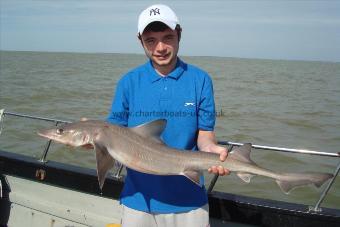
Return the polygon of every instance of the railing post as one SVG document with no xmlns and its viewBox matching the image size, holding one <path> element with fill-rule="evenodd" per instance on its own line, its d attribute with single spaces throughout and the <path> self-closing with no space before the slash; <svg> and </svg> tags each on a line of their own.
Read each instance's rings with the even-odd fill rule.
<svg viewBox="0 0 340 227">
<path fill-rule="evenodd" d="M 114 177 L 117 179 L 120 179 L 121 177 L 121 173 L 124 167 L 124 165 L 120 163 L 118 168 L 115 174 L 114 173 Z"/>
<path fill-rule="evenodd" d="M 44 151 L 41 157 L 38 161 L 44 163 L 45 163 L 48 161 L 46 160 L 47 154 L 49 150 L 52 140 L 48 140 L 45 146 Z M 57 126 L 59 122 L 57 120 L 55 123 L 55 126 Z"/>
<path fill-rule="evenodd" d="M 318 201 L 315 206 L 316 207 L 311 207 L 310 206 L 309 211 L 320 212 L 321 210 L 320 206 L 327 194 L 329 190 L 335 181 L 336 178 L 340 170 L 340 160 L 334 173 L 334 175 L 333 177 L 327 186 L 323 191 L 321 194 L 321 195 Z"/>
<path fill-rule="evenodd" d="M 0 109 L 0 135 L 1 135 L 3 128 L 3 123 L 5 114 L 5 110 L 4 109 Z"/>
</svg>

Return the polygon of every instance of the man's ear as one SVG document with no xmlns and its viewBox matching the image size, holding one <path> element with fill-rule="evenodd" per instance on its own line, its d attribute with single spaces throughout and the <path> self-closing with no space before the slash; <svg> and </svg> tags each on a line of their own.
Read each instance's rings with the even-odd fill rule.
<svg viewBox="0 0 340 227">
<path fill-rule="evenodd" d="M 180 42 L 181 38 L 182 28 L 178 25 L 177 24 L 176 29 L 178 37 L 178 42 Z"/>
<path fill-rule="evenodd" d="M 143 43 L 142 38 L 139 32 L 137 35 L 137 37 L 141 43 L 141 44 L 143 47 Z"/>
</svg>

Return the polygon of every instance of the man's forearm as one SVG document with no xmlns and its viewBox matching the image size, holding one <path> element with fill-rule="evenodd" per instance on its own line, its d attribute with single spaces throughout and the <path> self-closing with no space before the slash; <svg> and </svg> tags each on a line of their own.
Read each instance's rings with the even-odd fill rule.
<svg viewBox="0 0 340 227">
<path fill-rule="evenodd" d="M 227 149 L 224 147 L 217 145 L 215 134 L 213 131 L 207 131 L 199 130 L 198 134 L 197 145 L 200 151 L 202 151 L 216 153 L 220 155 L 220 159 L 221 161 L 225 161 L 227 157 L 228 153 Z M 229 170 L 224 168 L 221 166 L 213 166 L 207 170 L 211 173 L 222 175 L 224 175 L 229 174 Z"/>
<path fill-rule="evenodd" d="M 213 145 L 217 145 L 217 143 L 214 131 L 209 131 L 199 130 L 198 135 L 197 141 L 197 145 L 199 150 L 209 152 L 213 152 L 211 149 L 211 148 Z"/>
</svg>

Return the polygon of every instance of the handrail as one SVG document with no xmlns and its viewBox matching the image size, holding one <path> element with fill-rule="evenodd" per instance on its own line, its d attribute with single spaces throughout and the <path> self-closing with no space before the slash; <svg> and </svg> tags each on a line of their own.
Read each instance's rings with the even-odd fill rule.
<svg viewBox="0 0 340 227">
<path fill-rule="evenodd" d="M 55 125 L 56 126 L 60 123 L 71 123 L 71 121 L 63 120 L 52 118 L 41 117 L 32 115 L 18 113 L 12 112 L 7 112 L 3 109 L 1 109 L 0 112 L 0 135 L 1 135 L 3 127 L 3 124 L 4 116 L 8 115 L 9 116 L 19 117 L 37 120 L 47 121 L 49 122 L 53 122 Z M 38 161 L 45 163 L 47 162 L 47 154 L 49 150 L 52 140 L 48 140 L 45 146 L 43 153 L 41 157 Z"/>
<path fill-rule="evenodd" d="M 334 157 L 340 157 L 340 152 L 336 153 L 324 152 L 308 150 L 304 149 L 300 149 L 286 148 L 270 146 L 258 145 L 252 145 L 252 147 L 256 149 L 269 150 L 285 152 L 296 153 L 306 154 L 313 155 L 325 156 Z M 218 141 L 218 144 L 223 145 L 243 146 L 243 143 L 240 143 L 228 141 Z"/>
<path fill-rule="evenodd" d="M 41 117 L 32 115 L 16 113 L 14 112 L 7 112 L 3 110 L 5 109 L 0 110 L 3 111 L 3 115 L 5 116 L 6 115 L 20 117 L 32 119 L 47 121 L 57 123 L 71 123 L 72 121 L 63 120 L 52 118 Z"/>
<path fill-rule="evenodd" d="M 340 157 L 340 152 L 334 153 L 315 151 L 302 149 L 298 149 L 278 147 L 261 145 L 252 145 L 253 148 L 258 149 L 285 152 L 304 154 L 323 156 L 332 157 Z M 56 126 L 60 123 L 70 123 L 73 121 L 61 120 L 59 119 L 42 117 L 30 115 L 4 111 L 4 109 L 0 109 L 0 135 L 2 130 L 2 125 L 5 114 L 6 115 L 25 118 L 45 121 L 54 122 Z M 334 182 L 336 178 L 340 171 L 340 161 L 337 166 L 332 179 L 327 186 L 323 191 L 318 201 L 315 206 L 310 208 L 309 210 L 315 212 L 321 211 L 320 206 Z M 222 145 L 229 146 L 228 150 L 232 150 L 233 146 L 242 146 L 243 143 L 234 142 L 230 141 L 218 141 L 218 144 Z M 38 160 L 45 163 L 48 151 L 52 140 L 49 140 L 46 145 L 42 157 Z M 216 174 L 213 179 L 212 179 L 208 188 L 207 193 L 210 193 L 215 185 L 215 184 L 218 179 L 219 175 Z M 120 176 L 123 166 L 121 163 L 117 171 L 114 175 L 115 178 L 120 178 Z"/>
<path fill-rule="evenodd" d="M 252 145 L 252 147 L 256 149 L 269 150 L 285 152 L 297 153 L 304 154 L 315 155 L 333 157 L 340 157 L 340 152 L 336 153 L 331 153 L 315 151 L 308 150 L 302 149 L 295 149 L 287 148 L 275 147 L 259 145 Z M 328 184 L 323 191 L 322 191 L 318 200 L 314 207 L 309 206 L 309 211 L 316 212 L 321 212 L 321 210 L 320 206 L 329 191 L 340 171 L 340 162 L 339 162 L 335 169 L 332 179 L 330 180 Z M 244 143 L 239 143 L 228 141 L 218 141 L 218 144 L 223 145 L 228 145 L 229 147 L 228 151 L 232 150 L 233 145 L 234 146 L 242 146 L 243 144 Z M 214 178 L 211 180 L 207 193 L 210 193 L 215 185 L 219 176 L 218 174 L 215 174 Z"/>
</svg>

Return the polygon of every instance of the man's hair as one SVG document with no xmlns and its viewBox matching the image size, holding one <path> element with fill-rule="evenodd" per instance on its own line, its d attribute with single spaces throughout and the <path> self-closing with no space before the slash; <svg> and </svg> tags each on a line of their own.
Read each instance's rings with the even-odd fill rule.
<svg viewBox="0 0 340 227">
<path fill-rule="evenodd" d="M 157 21 L 150 23 L 144 30 L 144 32 L 152 31 L 153 32 L 162 32 L 169 28 L 167 25 L 161 22 Z"/>
<path fill-rule="evenodd" d="M 144 32 L 152 31 L 153 32 L 162 32 L 169 28 L 167 25 L 161 22 L 157 21 L 150 23 L 144 30 Z M 177 31 L 178 37 L 179 42 L 181 37 L 181 32 L 182 30 L 179 24 L 178 23 L 175 29 Z M 138 37 L 141 41 L 141 34 L 139 34 Z"/>
</svg>

